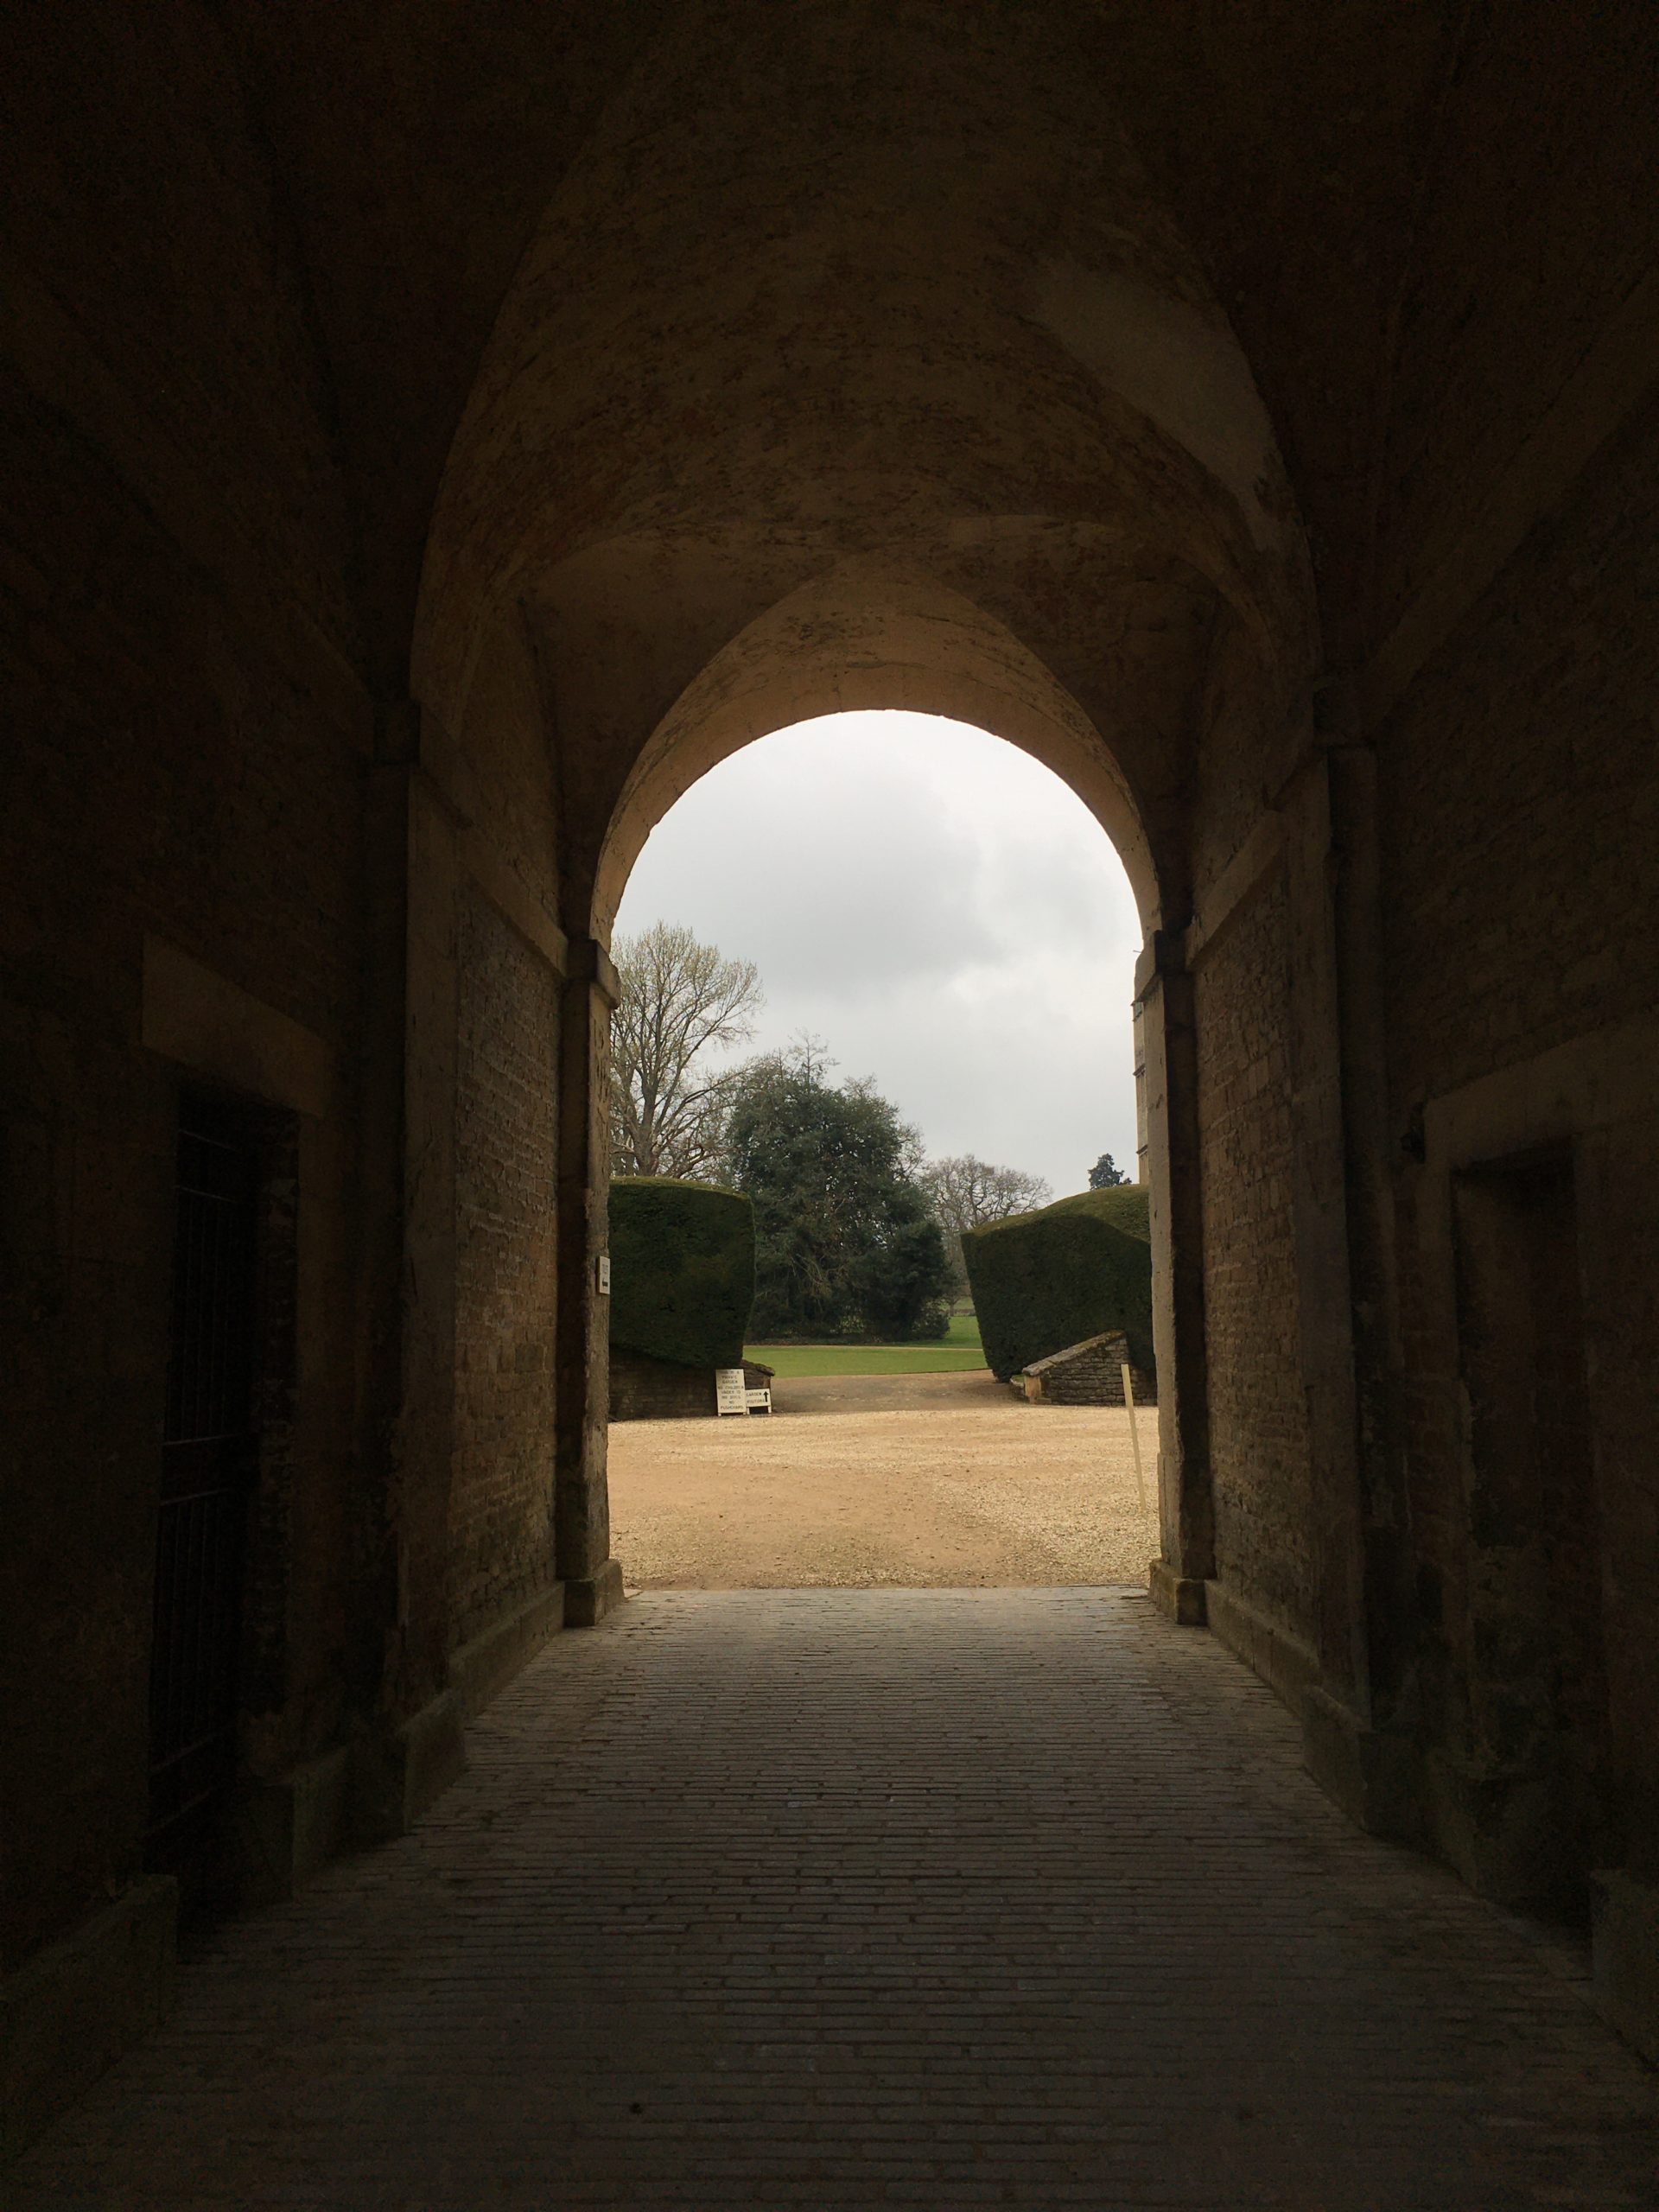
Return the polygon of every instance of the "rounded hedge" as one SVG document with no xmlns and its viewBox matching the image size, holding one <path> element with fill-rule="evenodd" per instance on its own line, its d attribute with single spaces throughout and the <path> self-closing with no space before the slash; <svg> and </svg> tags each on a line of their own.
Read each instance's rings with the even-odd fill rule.
<svg viewBox="0 0 1659 2212">
<path fill-rule="evenodd" d="M 1149 1193 L 1141 1185 L 1090 1191 L 963 1234 L 962 1248 L 988 1364 L 1004 1380 L 1031 1363 L 1111 1329 L 1125 1332 L 1133 1363 L 1152 1372 Z"/>
<path fill-rule="evenodd" d="M 612 1264 L 609 1332 L 611 1344 L 696 1368 L 731 1367 L 740 1364 L 754 1294 L 755 1246 L 753 1211 L 747 1197 L 716 1186 L 669 1179 L 639 1178 L 614 1180 L 609 1192 L 609 1248 Z"/>
</svg>

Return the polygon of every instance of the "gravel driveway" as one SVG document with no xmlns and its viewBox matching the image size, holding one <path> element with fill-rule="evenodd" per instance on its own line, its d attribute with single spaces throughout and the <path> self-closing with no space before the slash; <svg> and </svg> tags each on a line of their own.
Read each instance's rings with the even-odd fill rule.
<svg viewBox="0 0 1659 2212">
<path fill-rule="evenodd" d="M 803 1402 L 825 1403 L 825 1386 L 803 1380 L 778 1386 L 789 1417 L 618 1423 L 609 1433 L 613 1547 L 630 1587 L 728 1589 L 803 1586 L 955 1586 L 1127 1583 L 1143 1586 L 1158 1544 L 1155 1499 L 1156 1412 L 1136 1414 L 1149 1507 L 1138 1505 L 1128 1415 L 1123 1409 L 1029 1406 L 980 1376 L 836 1378 L 833 1410 L 805 1410 Z M 925 1386 L 895 1408 L 895 1382 Z"/>
</svg>

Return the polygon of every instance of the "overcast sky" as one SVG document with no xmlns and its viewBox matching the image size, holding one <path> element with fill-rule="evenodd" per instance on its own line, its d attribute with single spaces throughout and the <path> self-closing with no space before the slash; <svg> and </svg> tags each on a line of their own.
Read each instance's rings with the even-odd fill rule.
<svg viewBox="0 0 1659 2212">
<path fill-rule="evenodd" d="M 1109 1150 L 1132 1177 L 1136 1139 L 1129 1001 L 1140 933 L 1132 893 L 1113 846 L 1071 790 L 1039 762 L 982 731 L 934 717 L 893 712 L 848 714 L 802 723 L 750 746 L 716 768 L 679 801 L 652 835 L 631 878 L 618 919 L 618 933 L 634 933 L 659 919 L 688 925 L 700 939 L 759 966 L 766 1002 L 748 1052 L 785 1045 L 801 1029 L 826 1040 L 836 1079 L 868 1075 L 921 1131 L 931 1156 L 966 1152 L 1046 1177 L 1058 1197 L 1083 1188 L 1096 1155 Z"/>
</svg>

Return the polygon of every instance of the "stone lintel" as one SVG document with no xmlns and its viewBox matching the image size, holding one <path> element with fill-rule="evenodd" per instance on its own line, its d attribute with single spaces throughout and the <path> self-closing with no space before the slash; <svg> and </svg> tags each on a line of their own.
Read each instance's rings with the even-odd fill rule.
<svg viewBox="0 0 1659 2212">
<path fill-rule="evenodd" d="M 1166 977 L 1186 973 L 1184 932 L 1180 931 L 1160 928 L 1152 932 L 1137 959 L 1133 984 L 1133 1004 L 1138 1007 L 1145 1002 L 1154 987 Z"/>
<path fill-rule="evenodd" d="M 620 1002 L 621 988 L 620 976 L 605 946 L 592 938 L 569 938 L 566 950 L 566 975 L 572 982 L 588 982 L 596 987 L 612 1010 Z"/>
<path fill-rule="evenodd" d="M 1217 880 L 1205 891 L 1185 934 L 1185 957 L 1188 967 L 1194 969 L 1244 912 L 1282 864 L 1284 848 L 1283 825 L 1278 811 L 1265 810 Z"/>
<path fill-rule="evenodd" d="M 149 933 L 143 946 L 142 1039 L 145 1047 L 201 1075 L 293 1111 L 321 1120 L 328 1115 L 335 1090 L 335 1067 L 328 1045 L 310 1031 L 165 940 Z"/>
</svg>

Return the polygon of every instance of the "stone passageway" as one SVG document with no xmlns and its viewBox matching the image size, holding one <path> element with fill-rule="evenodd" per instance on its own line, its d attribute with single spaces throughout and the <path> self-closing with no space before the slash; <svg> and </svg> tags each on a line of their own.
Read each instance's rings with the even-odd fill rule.
<svg viewBox="0 0 1659 2212">
<path fill-rule="evenodd" d="M 188 1968 L 175 2012 L 23 2164 L 14 2205 L 399 2207 L 1062 2204 L 1432 2212 L 1438 2208 L 1652 2204 L 1659 2083 L 1589 2011 L 1573 1957 L 1508 1923 L 1435 1867 L 1352 1830 L 1300 1771 L 1288 1716 L 1210 1637 L 1173 1629 L 1128 1590 L 667 1592 L 645 1596 L 590 1635 L 560 1637 L 477 1725 L 472 1770 L 410 1838 L 333 1869 L 296 1903 L 240 1921 Z"/>
</svg>

